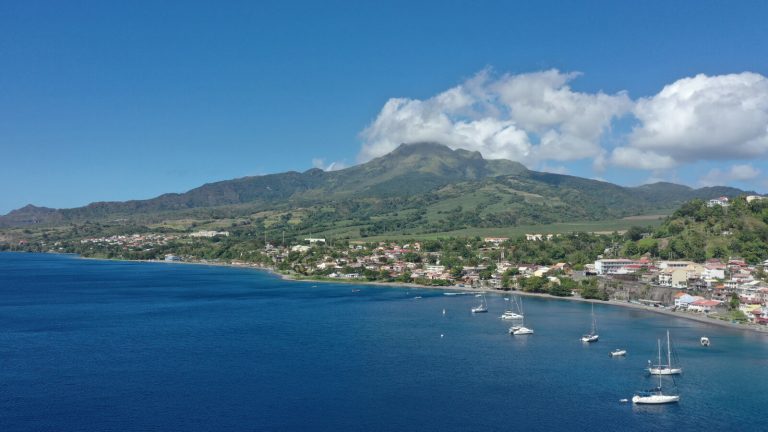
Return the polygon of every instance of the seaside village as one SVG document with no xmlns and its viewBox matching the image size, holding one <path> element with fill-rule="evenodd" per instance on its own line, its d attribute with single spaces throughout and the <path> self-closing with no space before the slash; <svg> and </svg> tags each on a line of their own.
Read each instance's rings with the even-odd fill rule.
<svg viewBox="0 0 768 432">
<path fill-rule="evenodd" d="M 366 279 L 366 274 L 384 274 L 395 280 L 404 281 L 404 275 L 412 282 L 429 285 L 468 287 L 482 289 L 507 289 L 520 287 L 520 279 L 539 277 L 547 279 L 550 284 L 561 284 L 563 278 L 582 279 L 592 275 L 604 280 L 622 282 L 669 292 L 668 301 L 637 299 L 632 301 L 650 306 L 703 314 L 725 311 L 737 295 L 739 307 L 750 323 L 768 325 L 768 283 L 761 280 L 763 267 L 768 268 L 768 259 L 760 266 L 749 265 L 740 259 L 721 260 L 713 259 L 701 264 L 689 261 L 652 260 L 648 258 L 632 259 L 599 259 L 576 272 L 566 263 L 546 265 L 512 263 L 503 259 L 492 265 L 462 266 L 461 271 L 451 270 L 440 264 L 440 252 L 423 252 L 420 242 L 404 243 L 381 242 L 371 250 L 364 244 L 350 244 L 349 250 L 343 251 L 336 256 L 326 255 L 303 273 L 308 276 L 321 275 L 325 278 L 344 280 Z M 307 238 L 307 245 L 295 245 L 288 250 L 294 253 L 308 253 L 314 245 L 326 242 L 320 238 Z M 481 254 L 498 248 L 509 238 L 484 238 L 484 247 L 479 250 Z M 267 245 L 267 250 L 277 261 L 288 258 L 286 249 Z M 545 241 L 552 238 L 553 234 L 526 234 L 527 241 Z M 615 298 L 629 301 L 629 297 L 615 293 Z M 504 274 L 515 274 L 505 281 Z M 248 265 L 244 263 L 233 262 L 233 264 Z"/>
<path fill-rule="evenodd" d="M 704 262 L 654 260 L 646 257 L 638 259 L 619 258 L 599 259 L 576 271 L 566 263 L 543 265 L 532 263 L 514 263 L 504 259 L 502 244 L 509 239 L 504 237 L 484 238 L 482 247 L 478 250 L 479 262 L 475 265 L 449 268 L 441 263 L 441 252 L 423 250 L 420 242 L 401 243 L 391 242 L 351 242 L 343 249 L 325 247 L 326 239 L 309 237 L 301 245 L 277 246 L 268 243 L 261 253 L 269 261 L 256 264 L 251 260 L 206 260 L 191 256 L 165 255 L 165 261 L 179 261 L 261 267 L 281 268 L 280 264 L 285 263 L 302 278 L 354 281 L 391 281 L 424 285 L 497 290 L 524 289 L 525 278 L 538 277 L 549 285 L 560 285 L 564 279 L 581 280 L 590 276 L 596 276 L 603 285 L 613 286 L 612 298 L 680 311 L 704 314 L 723 312 L 734 305 L 733 299 L 738 298 L 738 308 L 751 324 L 768 325 L 768 285 L 762 268 L 768 268 L 768 259 L 761 265 L 749 265 L 741 259 L 720 260 L 715 259 Z M 183 237 L 194 239 L 210 239 L 230 236 L 227 231 L 199 231 L 186 234 L 135 234 L 81 240 L 82 244 L 136 248 L 164 246 Z M 665 295 L 633 298 L 619 286 L 635 286 L 635 291 L 646 292 L 650 289 Z M 534 242 L 551 240 L 555 234 L 526 234 L 526 240 Z M 491 252 L 502 250 L 501 258 L 491 264 L 488 258 Z"/>
</svg>

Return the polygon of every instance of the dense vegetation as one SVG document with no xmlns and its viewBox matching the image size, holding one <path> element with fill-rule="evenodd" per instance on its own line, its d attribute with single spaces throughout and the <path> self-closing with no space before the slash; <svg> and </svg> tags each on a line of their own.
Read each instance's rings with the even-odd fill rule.
<svg viewBox="0 0 768 432">
<path fill-rule="evenodd" d="M 709 207 L 705 201 L 697 199 L 685 203 L 669 217 L 653 233 L 652 237 L 645 238 L 636 230 L 629 233 L 628 240 L 623 246 L 622 254 L 626 256 L 638 256 L 646 253 L 664 259 L 687 259 L 700 262 L 710 258 L 722 258 L 739 257 L 754 265 L 768 258 L 768 200 L 756 200 L 748 203 L 743 196 L 732 200 L 727 207 L 717 205 Z"/>
</svg>

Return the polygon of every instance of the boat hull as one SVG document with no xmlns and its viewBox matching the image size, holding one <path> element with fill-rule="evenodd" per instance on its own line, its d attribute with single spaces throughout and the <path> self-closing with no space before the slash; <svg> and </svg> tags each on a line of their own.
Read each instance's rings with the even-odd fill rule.
<svg viewBox="0 0 768 432">
<path fill-rule="evenodd" d="M 598 341 L 599 335 L 586 335 L 581 338 L 582 342 L 584 342 L 589 343 Z"/>
<path fill-rule="evenodd" d="M 680 396 L 676 395 L 654 395 L 646 396 L 634 395 L 631 401 L 635 404 L 648 404 L 650 405 L 675 403 L 679 402 Z"/>
<path fill-rule="evenodd" d="M 534 333 L 535 332 L 531 329 L 525 327 L 521 327 L 517 329 L 512 331 L 513 336 L 514 335 L 530 335 Z"/>
<path fill-rule="evenodd" d="M 678 375 L 682 373 L 682 369 L 680 368 L 649 368 L 648 371 L 651 375 Z"/>
</svg>

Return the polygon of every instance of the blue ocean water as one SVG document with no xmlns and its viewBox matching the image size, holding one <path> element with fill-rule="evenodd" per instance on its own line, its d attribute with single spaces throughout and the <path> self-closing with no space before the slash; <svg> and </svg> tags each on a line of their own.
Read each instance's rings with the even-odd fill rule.
<svg viewBox="0 0 768 432">
<path fill-rule="evenodd" d="M 768 385 L 768 336 L 614 306 L 595 305 L 601 341 L 585 346 L 578 339 L 590 326 L 589 304 L 524 297 L 526 324 L 535 329 L 534 336 L 514 337 L 507 334 L 509 324 L 497 318 L 506 305 L 502 295 L 488 295 L 490 313 L 473 316 L 469 310 L 479 300 L 472 296 L 444 296 L 441 291 L 386 287 L 338 285 L 283 281 L 267 273 L 253 270 L 177 264 L 95 261 L 64 255 L 0 253 L 0 431 L 397 431 L 622 430 L 627 431 L 764 430 Z M 642 371 L 667 329 L 671 331 L 685 373 L 677 382 L 682 399 L 678 405 L 646 407 L 618 403 L 636 390 L 655 385 Z M 608 352 L 618 346 L 628 350 L 627 358 L 609 358 Z M 703 334 L 713 341 L 708 349 L 698 345 Z"/>
</svg>

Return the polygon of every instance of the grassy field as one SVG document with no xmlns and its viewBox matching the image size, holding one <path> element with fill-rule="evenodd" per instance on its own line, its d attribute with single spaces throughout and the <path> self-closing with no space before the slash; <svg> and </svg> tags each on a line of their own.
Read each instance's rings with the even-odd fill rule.
<svg viewBox="0 0 768 432">
<path fill-rule="evenodd" d="M 591 221 L 519 226 L 506 228 L 472 228 L 454 231 L 424 234 L 414 233 L 406 233 L 367 237 L 359 237 L 359 229 L 353 226 L 339 227 L 318 234 L 330 238 L 350 237 L 354 240 L 374 241 L 412 239 L 429 239 L 451 237 L 514 237 L 529 233 L 553 234 L 571 232 L 581 232 L 610 233 L 615 231 L 622 232 L 633 226 L 651 226 L 655 227 L 661 224 L 665 215 L 657 215 L 653 217 L 647 215 L 641 218 L 636 217 L 599 221 Z"/>
</svg>

